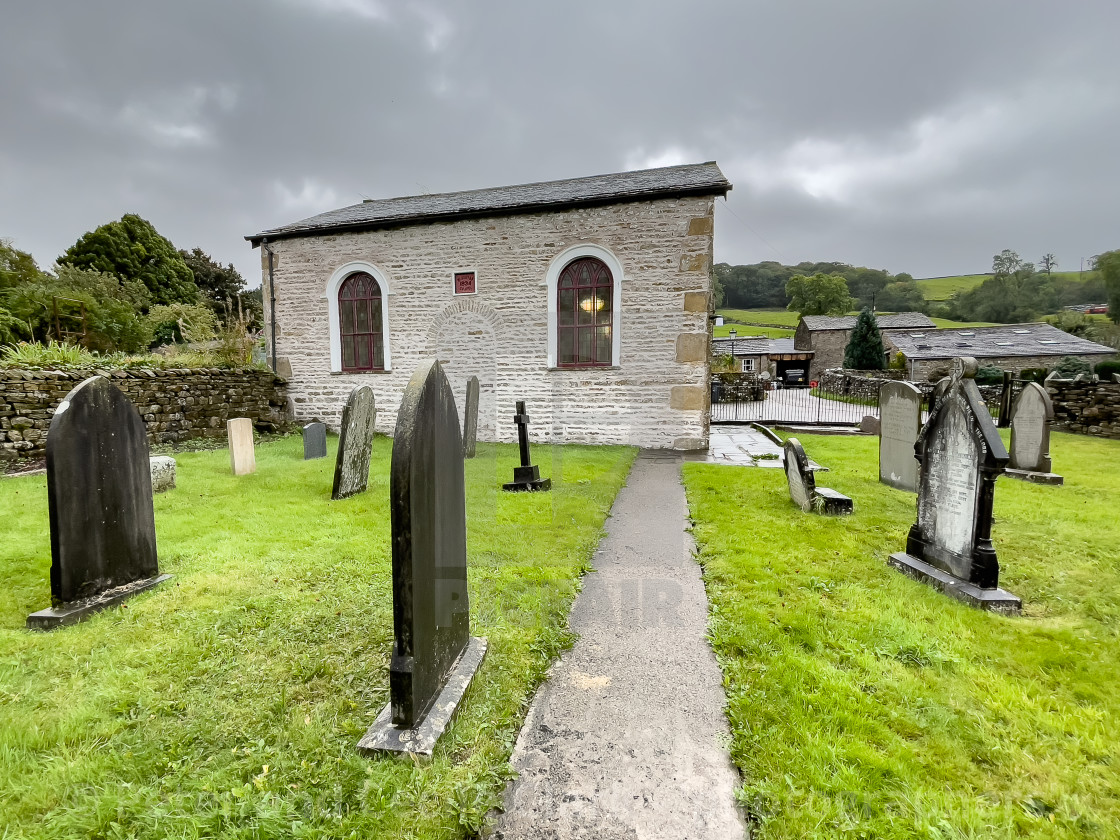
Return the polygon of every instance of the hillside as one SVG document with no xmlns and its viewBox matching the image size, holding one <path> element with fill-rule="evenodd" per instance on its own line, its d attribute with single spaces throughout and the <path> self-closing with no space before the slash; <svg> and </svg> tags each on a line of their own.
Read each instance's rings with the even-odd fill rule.
<svg viewBox="0 0 1120 840">
<path fill-rule="evenodd" d="M 916 281 L 927 301 L 943 301 L 947 300 L 957 293 L 967 291 L 977 286 L 993 274 L 980 274 L 936 277 L 921 279 Z M 1082 279 L 1081 274 L 1076 271 L 1054 271 L 1052 275 L 1054 279 L 1076 280 Z"/>
</svg>

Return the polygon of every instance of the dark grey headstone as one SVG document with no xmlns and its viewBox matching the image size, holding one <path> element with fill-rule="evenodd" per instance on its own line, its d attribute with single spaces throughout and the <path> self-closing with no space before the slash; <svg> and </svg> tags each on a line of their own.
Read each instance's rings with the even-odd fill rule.
<svg viewBox="0 0 1120 840">
<path fill-rule="evenodd" d="M 374 393 L 369 386 L 362 385 L 353 389 L 343 410 L 332 494 L 332 499 L 342 499 L 365 491 L 367 486 L 376 415 Z"/>
<path fill-rule="evenodd" d="M 854 504 L 851 498 L 828 488 L 818 488 L 815 483 L 815 477 L 808 458 L 798 439 L 789 437 L 784 446 L 784 463 L 788 486 L 791 499 L 802 511 L 830 515 L 845 515 L 853 512 Z"/>
<path fill-rule="evenodd" d="M 1026 384 L 1011 410 L 1011 433 L 1010 458 L 1006 474 L 1010 477 L 1046 484 L 1063 484 L 1062 476 L 1052 473 L 1052 461 L 1049 453 L 1050 427 L 1054 414 L 1051 400 L 1045 389 L 1034 381 Z"/>
<path fill-rule="evenodd" d="M 468 379 L 467 384 L 464 409 L 463 434 L 463 453 L 465 458 L 474 458 L 476 453 L 479 398 L 479 381 L 477 377 L 473 376 Z"/>
<path fill-rule="evenodd" d="M 28 626 L 39 630 L 78 621 L 95 611 L 162 580 L 158 569 L 151 472 L 145 423 L 123 392 L 102 376 L 91 377 L 70 391 L 55 410 L 46 442 L 48 498 L 52 557 L 51 573 L 52 609 L 29 615 Z"/>
<path fill-rule="evenodd" d="M 528 424 L 530 419 L 526 412 L 524 401 L 516 401 L 515 423 L 517 427 L 520 459 L 520 466 L 514 468 L 514 481 L 503 485 L 503 490 L 510 491 L 548 491 L 551 487 L 551 478 L 540 479 L 539 468 L 531 463 L 530 448 L 528 437 Z"/>
<path fill-rule="evenodd" d="M 880 389 L 879 398 L 880 413 L 879 470 L 879 481 L 895 488 L 912 492 L 918 492 L 918 467 L 914 447 L 921 429 L 922 397 L 921 391 L 909 382 L 893 381 L 884 384 Z"/>
<path fill-rule="evenodd" d="M 999 565 L 991 539 L 991 531 L 995 482 L 1005 468 L 1009 457 L 974 379 L 977 368 L 975 358 L 960 358 L 953 361 L 951 376 L 938 384 L 928 418 L 914 447 L 920 464 L 917 520 L 908 533 L 905 555 L 892 556 L 891 564 L 944 590 L 935 578 L 921 574 L 921 565 L 904 560 L 905 556 L 947 573 L 959 581 L 982 590 L 998 590 Z M 1019 602 L 1011 593 L 1002 593 L 998 599 L 967 599 L 968 587 L 958 587 L 963 600 L 991 610 L 991 603 Z M 1015 606 L 1000 611 L 1019 609 Z"/>
<path fill-rule="evenodd" d="M 326 425 L 320 422 L 312 422 L 303 427 L 304 460 L 318 459 L 326 457 L 327 452 L 326 443 Z"/>
<path fill-rule="evenodd" d="M 437 735 L 420 736 L 426 719 L 432 713 L 446 725 L 470 678 L 459 676 L 458 698 L 441 696 L 469 643 L 469 604 L 466 569 L 466 529 L 464 467 L 460 426 L 453 393 L 439 362 L 432 359 L 421 364 L 408 383 L 401 402 L 394 435 L 390 484 L 394 614 L 394 645 L 389 668 L 390 705 L 358 745 L 364 751 L 400 749 L 415 753 L 418 743 L 433 743 Z"/>
</svg>

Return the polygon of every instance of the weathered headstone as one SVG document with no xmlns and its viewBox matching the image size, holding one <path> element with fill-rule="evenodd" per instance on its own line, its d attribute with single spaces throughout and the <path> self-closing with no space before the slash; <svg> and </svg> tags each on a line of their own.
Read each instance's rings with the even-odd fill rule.
<svg viewBox="0 0 1120 840">
<path fill-rule="evenodd" d="M 394 433 L 390 485 L 393 579 L 394 644 L 389 669 L 390 701 L 358 744 L 359 751 L 367 754 L 385 751 L 430 755 L 438 739 L 447 726 L 485 654 L 487 640 L 470 637 L 466 560 L 465 488 L 461 433 L 453 392 L 439 363 L 433 359 L 423 362 L 410 379 L 403 396 Z"/>
<path fill-rule="evenodd" d="M 860 431 L 867 434 L 879 435 L 881 430 L 881 423 L 880 418 L 873 415 L 865 415 L 861 420 L 859 426 Z"/>
<path fill-rule="evenodd" d="M 227 421 L 227 431 L 228 445 L 232 472 L 236 476 L 252 473 L 256 471 L 256 466 L 254 444 L 254 432 L 251 418 L 235 418 Z"/>
<path fill-rule="evenodd" d="M 363 492 L 367 489 L 372 446 L 375 429 L 376 412 L 374 393 L 369 386 L 364 385 L 353 388 L 343 410 L 332 494 L 332 499 L 338 500 Z"/>
<path fill-rule="evenodd" d="M 880 419 L 879 464 L 879 481 L 901 490 L 918 492 L 918 465 L 914 447 L 921 429 L 922 397 L 921 391 L 909 382 L 894 381 L 883 384 L 879 394 Z"/>
<path fill-rule="evenodd" d="M 176 463 L 173 457 L 167 456 L 150 456 L 150 472 L 153 492 L 157 493 L 176 488 Z"/>
<path fill-rule="evenodd" d="M 1064 483 L 1063 476 L 1052 473 L 1052 464 L 1049 452 L 1050 428 L 1054 415 L 1051 399 L 1045 389 L 1035 382 L 1029 382 L 1015 401 L 1011 414 L 1011 434 L 1010 459 L 1006 474 L 1010 477 L 1042 484 L 1059 485 Z"/>
<path fill-rule="evenodd" d="M 995 481 L 1004 470 L 1009 457 L 974 379 L 977 368 L 975 358 L 955 359 L 950 376 L 938 384 L 928 418 L 914 447 L 920 463 L 916 523 L 910 528 L 905 551 L 891 555 L 888 563 L 911 577 L 924 582 L 972 606 L 1003 613 L 1017 613 L 1021 607 L 1021 599 L 998 587 L 999 566 L 991 538 Z"/>
<path fill-rule="evenodd" d="M 50 425 L 46 445 L 46 468 L 52 560 L 50 575 L 53 608 L 30 614 L 27 627 L 44 630 L 81 621 L 97 610 L 112 606 L 171 577 L 159 574 L 157 556 L 152 486 L 146 426 L 136 409 L 116 386 L 102 376 L 90 377 L 74 388 L 58 405 Z"/>
<path fill-rule="evenodd" d="M 530 418 L 526 413 L 524 401 L 516 401 L 515 425 L 517 425 L 520 456 L 520 466 L 514 468 L 514 480 L 510 483 L 503 484 L 503 490 L 510 491 L 548 491 L 551 487 L 551 478 L 540 479 L 538 467 L 531 464 L 530 452 L 528 436 L 528 425 Z"/>
<path fill-rule="evenodd" d="M 816 487 L 815 476 L 803 447 L 796 438 L 789 438 L 784 445 L 784 463 L 788 486 L 791 499 L 802 511 L 830 515 L 845 515 L 853 512 L 854 504 L 851 498 L 829 488 Z"/>
<path fill-rule="evenodd" d="M 467 383 L 464 410 L 463 433 L 463 452 L 464 458 L 474 458 L 476 453 L 478 418 L 479 394 L 480 387 L 478 378 L 473 376 L 468 379 Z"/>
<path fill-rule="evenodd" d="M 327 454 L 326 441 L 326 426 L 320 422 L 312 422 L 304 426 L 302 432 L 304 451 L 304 460 L 324 458 Z"/>
</svg>

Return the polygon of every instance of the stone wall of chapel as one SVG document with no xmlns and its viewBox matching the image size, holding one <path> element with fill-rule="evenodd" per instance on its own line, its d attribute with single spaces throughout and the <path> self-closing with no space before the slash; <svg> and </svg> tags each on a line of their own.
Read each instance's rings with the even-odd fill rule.
<svg viewBox="0 0 1120 840">
<path fill-rule="evenodd" d="M 461 412 L 467 376 L 478 374 L 481 386 L 479 431 L 481 440 L 515 441 L 514 402 L 524 398 L 531 418 L 530 435 L 534 441 L 625 444 L 662 448 L 705 448 L 708 440 L 708 345 L 714 199 L 702 197 L 629 203 L 545 213 L 472 219 L 363 232 L 280 240 L 270 245 L 275 253 L 277 352 L 292 366 L 289 392 L 298 422 L 320 419 L 336 429 L 347 394 L 357 384 L 369 384 L 377 394 L 377 431 L 392 435 L 402 392 L 419 360 L 433 352 L 446 364 Z M 623 267 L 619 312 L 620 362 L 615 368 L 594 370 L 548 369 L 546 274 L 550 264 L 565 248 L 595 243 L 613 253 Z M 326 285 L 334 270 L 351 261 L 366 261 L 379 269 L 388 281 L 388 330 L 392 370 L 384 373 L 340 374 L 331 373 Z M 452 272 L 477 271 L 477 295 L 453 295 Z"/>
</svg>

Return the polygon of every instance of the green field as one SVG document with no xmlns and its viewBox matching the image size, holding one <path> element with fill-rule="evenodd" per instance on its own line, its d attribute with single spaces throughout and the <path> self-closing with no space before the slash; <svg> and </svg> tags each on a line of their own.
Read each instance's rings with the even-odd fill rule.
<svg viewBox="0 0 1120 840">
<path fill-rule="evenodd" d="M 554 482 L 552 493 L 502 493 L 498 488 L 518 462 L 517 446 L 479 444 L 479 457 L 466 461 L 471 632 L 489 639 L 490 648 L 458 717 L 428 764 L 359 756 L 354 746 L 388 699 L 388 665 L 393 631 L 388 483 L 391 439 L 375 440 L 369 491 L 342 501 L 330 501 L 336 438 L 326 459 L 304 461 L 299 436 L 257 445 L 258 472 L 241 478 L 231 477 L 226 450 L 178 454 L 178 487 L 154 499 L 162 571 L 175 575 L 167 584 L 76 626 L 39 634 L 23 629 L 27 613 L 50 605 L 50 552 L 45 477 L 0 478 L 0 519 L 5 525 L 0 574 L 0 838 L 453 838 L 475 836 L 488 809 L 497 805 L 509 775 L 508 759 L 532 693 L 552 660 L 569 643 L 568 612 L 635 451 L 623 447 L 534 446 L 537 461 Z"/>
<path fill-rule="evenodd" d="M 724 328 L 716 328 L 716 337 L 724 337 L 728 329 L 735 327 L 739 335 L 774 333 L 767 337 L 782 337 L 791 335 L 799 320 L 798 314 L 787 310 L 756 310 L 722 309 L 716 313 L 724 316 L 727 321 L 734 320 L 734 324 L 726 322 Z M 940 318 L 930 318 L 936 326 L 943 329 L 965 328 L 979 326 L 992 326 L 987 322 L 958 322 Z M 761 330 L 758 325 L 764 324 L 789 324 L 788 330 L 770 328 Z M 857 311 L 848 314 L 857 315 Z"/>
<path fill-rule="evenodd" d="M 979 285 L 993 274 L 975 274 L 971 275 L 950 276 L 922 279 L 916 281 L 921 289 L 926 301 L 943 301 L 947 300 L 957 293 L 967 291 Z M 1064 272 L 1054 271 L 1051 275 L 1056 279 L 1077 280 L 1082 278 L 1081 272 L 1073 271 Z"/>
<path fill-rule="evenodd" d="M 855 499 L 855 515 L 836 519 L 801 513 L 790 501 L 785 476 L 777 470 L 686 463 L 684 477 L 711 608 L 710 636 L 725 676 L 733 759 L 744 775 L 741 799 L 752 816 L 758 838 L 953 838 L 1120 838 L 1120 696 L 1120 521 L 1112 513 L 1120 503 L 1120 474 L 1101 465 L 1120 463 L 1120 442 L 1056 433 L 1050 442 L 1056 470 L 1066 477 L 1065 487 L 1046 487 L 1000 478 L 996 492 L 993 537 L 1001 565 L 1001 584 L 1024 599 L 1024 615 L 1004 618 L 970 608 L 886 566 L 887 555 L 902 549 L 915 513 L 915 496 L 878 483 L 875 437 L 802 436 L 808 455 L 828 467 L 827 485 Z"/>
<path fill-rule="evenodd" d="M 794 330 L 737 323 L 724 323 L 726 325 L 713 327 L 713 335 L 717 338 L 727 338 L 733 328 L 736 332 L 737 337 L 765 336 L 767 338 L 777 338 L 790 337 L 794 336 Z"/>
<path fill-rule="evenodd" d="M 783 309 L 758 309 L 754 310 L 732 309 L 719 309 L 716 314 L 724 316 L 725 320 L 734 321 L 745 324 L 762 325 L 768 325 L 778 327 L 785 327 L 792 330 L 796 327 L 799 321 L 798 313 Z"/>
</svg>

